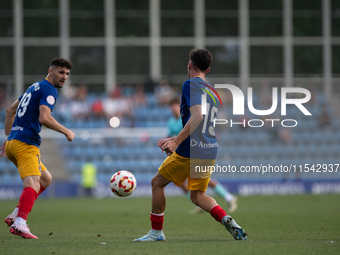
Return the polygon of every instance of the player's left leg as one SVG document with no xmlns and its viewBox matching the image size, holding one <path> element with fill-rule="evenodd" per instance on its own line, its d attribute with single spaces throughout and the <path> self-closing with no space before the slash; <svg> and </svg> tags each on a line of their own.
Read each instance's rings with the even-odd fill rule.
<svg viewBox="0 0 340 255">
<path fill-rule="evenodd" d="M 244 229 L 239 226 L 231 216 L 227 215 L 225 211 L 218 205 L 214 199 L 210 197 L 205 194 L 205 191 L 195 190 L 191 190 L 191 197 L 193 202 L 198 206 L 199 206 L 204 210 L 210 213 L 213 218 L 217 221 L 224 225 L 227 230 L 231 233 L 235 240 L 247 240 L 247 233 L 245 233 Z"/>
<path fill-rule="evenodd" d="M 210 178 L 190 178 L 189 176 L 188 183 L 188 187 L 190 191 L 191 198 L 193 203 L 200 207 L 204 210 L 210 213 L 213 218 L 217 221 L 224 225 L 225 227 L 232 235 L 236 240 L 247 240 L 247 235 L 243 229 L 236 223 L 234 219 L 225 212 L 216 202 L 213 198 L 206 195 L 205 192 L 208 186 Z"/>
<path fill-rule="evenodd" d="M 50 173 L 42 163 L 42 169 L 40 181 L 40 188 L 38 193 L 38 197 L 42 192 L 44 192 L 46 188 L 50 185 L 52 181 L 52 177 Z"/>
</svg>

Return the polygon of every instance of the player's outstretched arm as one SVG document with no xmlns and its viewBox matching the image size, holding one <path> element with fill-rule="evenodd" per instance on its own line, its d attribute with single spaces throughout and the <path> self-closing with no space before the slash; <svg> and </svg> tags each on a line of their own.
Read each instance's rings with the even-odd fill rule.
<svg viewBox="0 0 340 255">
<path fill-rule="evenodd" d="M 164 139 L 159 142 L 159 147 L 169 155 L 171 155 L 182 142 L 194 131 L 203 119 L 203 117 L 201 111 L 201 105 L 194 105 L 190 107 L 191 116 L 189 120 L 182 130 L 177 136 L 170 140 Z"/>
<path fill-rule="evenodd" d="M 48 106 L 44 105 L 40 105 L 39 108 L 39 122 L 46 127 L 61 133 L 65 135 L 68 140 L 68 141 L 72 141 L 74 139 L 75 135 L 70 129 L 68 129 L 56 121 L 51 115 L 51 110 Z"/>
</svg>

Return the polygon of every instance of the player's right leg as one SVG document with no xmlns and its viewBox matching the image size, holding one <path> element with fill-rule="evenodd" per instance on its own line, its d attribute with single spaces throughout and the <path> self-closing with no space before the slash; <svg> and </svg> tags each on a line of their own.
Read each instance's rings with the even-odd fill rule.
<svg viewBox="0 0 340 255">
<path fill-rule="evenodd" d="M 43 164 L 41 164 L 42 166 L 42 171 L 40 181 L 40 188 L 37 196 L 39 196 L 42 192 L 46 191 L 45 190 L 50 184 L 52 180 L 52 176 Z M 19 208 L 19 204 L 18 204 L 12 213 L 7 216 L 4 221 L 6 225 L 10 227 L 14 222 L 16 219 L 18 212 Z"/>
<path fill-rule="evenodd" d="M 17 206 L 12 213 L 8 215 L 5 219 L 4 223 L 10 227 L 14 222 L 17 216 L 18 210 L 18 206 Z M 8 158 L 9 159 L 11 160 L 13 164 L 17 167 L 17 162 L 15 158 L 12 154 L 12 151 L 10 150 L 10 146 L 13 140 L 11 140 L 6 142 L 6 154 Z"/>
<path fill-rule="evenodd" d="M 31 233 L 26 223 L 28 215 L 32 209 L 35 201 L 38 196 L 38 194 L 40 187 L 40 176 L 28 176 L 23 178 L 23 183 L 24 189 L 19 200 L 19 204 L 18 213 L 16 218 L 10 229 L 11 234 L 17 235 L 27 239 L 39 239 Z"/>
<path fill-rule="evenodd" d="M 150 214 L 151 225 L 151 229 L 148 234 L 145 235 L 140 238 L 133 240 L 136 241 L 165 241 L 165 236 L 163 232 L 164 213 L 165 209 L 166 202 L 164 190 L 165 186 L 171 182 L 165 178 L 158 172 L 153 178 L 151 182 L 152 188 L 152 211 Z"/>
<path fill-rule="evenodd" d="M 41 167 L 40 162 L 40 154 L 39 149 L 35 146 L 24 143 L 17 140 L 10 140 L 6 145 L 6 155 L 18 168 L 19 173 L 23 181 L 23 190 L 19 200 L 17 217 L 16 217 L 14 222 L 11 226 L 10 230 L 11 234 L 22 236 L 24 238 L 37 239 L 37 237 L 31 234 L 26 224 L 27 217 L 31 210 L 38 195 L 40 188 L 40 171 Z"/>
<path fill-rule="evenodd" d="M 190 171 L 190 167 L 189 158 L 182 157 L 174 152 L 171 156 L 167 157 L 161 166 L 160 165 L 159 171 L 154 177 L 151 182 L 152 186 L 152 210 L 150 218 L 151 222 L 151 231 L 146 235 L 133 241 L 165 241 L 165 237 L 163 233 L 163 228 L 165 205 L 165 197 L 164 190 L 165 186 L 172 182 L 177 186 L 181 186 L 184 181 L 188 178 Z"/>
</svg>

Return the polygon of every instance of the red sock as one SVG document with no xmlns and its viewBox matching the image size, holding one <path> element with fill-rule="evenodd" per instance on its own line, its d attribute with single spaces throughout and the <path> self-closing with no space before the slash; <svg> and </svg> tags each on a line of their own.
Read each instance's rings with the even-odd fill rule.
<svg viewBox="0 0 340 255">
<path fill-rule="evenodd" d="M 24 219 L 25 220 L 27 220 L 28 215 L 32 209 L 32 208 L 37 197 L 37 193 L 36 192 L 33 188 L 29 187 L 25 187 L 20 197 L 19 202 L 19 209 L 17 217 L 20 217 Z"/>
<path fill-rule="evenodd" d="M 160 215 L 155 215 L 157 214 L 150 213 L 151 226 L 153 230 L 162 230 L 163 228 L 164 217 L 164 213 Z"/>
<path fill-rule="evenodd" d="M 42 186 L 40 186 L 40 189 L 37 195 L 37 197 L 43 192 L 44 192 L 46 188 L 45 188 Z"/>
<path fill-rule="evenodd" d="M 43 192 L 44 192 L 46 188 L 45 188 L 42 186 L 40 186 L 40 189 L 37 195 L 37 197 Z M 16 208 L 19 208 L 19 202 L 18 205 L 17 204 Z M 19 201 L 20 203 L 20 200 Z"/>
<path fill-rule="evenodd" d="M 221 223 L 222 223 L 222 221 L 223 217 L 227 215 L 227 213 L 218 205 L 214 206 L 211 210 L 210 213 L 213 218 L 215 218 L 215 220 Z"/>
</svg>

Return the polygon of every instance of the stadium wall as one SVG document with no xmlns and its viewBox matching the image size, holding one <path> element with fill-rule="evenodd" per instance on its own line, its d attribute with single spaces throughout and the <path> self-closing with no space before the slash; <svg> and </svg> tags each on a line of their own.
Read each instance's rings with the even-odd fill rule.
<svg viewBox="0 0 340 255">
<path fill-rule="evenodd" d="M 340 179 L 332 179 L 316 180 L 310 179 L 312 180 L 290 181 L 234 181 L 230 182 L 223 180 L 219 180 L 231 193 L 243 196 L 262 195 L 285 195 L 308 194 L 318 195 L 321 194 L 340 194 Z M 82 196 L 82 188 L 78 183 L 66 182 L 56 182 L 51 185 L 40 197 L 44 199 L 80 197 Z M 17 199 L 21 196 L 22 189 L 22 185 L 0 185 L 0 200 L 12 200 Z M 109 197 L 118 198 L 110 191 L 109 184 L 99 182 L 94 190 L 94 197 L 99 198 Z M 143 182 L 145 183 L 138 183 L 137 189 L 131 197 L 151 197 L 151 184 Z M 166 196 L 180 196 L 184 194 L 179 188 L 172 184 L 170 184 L 166 189 Z M 207 194 L 213 194 L 212 190 L 208 189 Z"/>
</svg>

